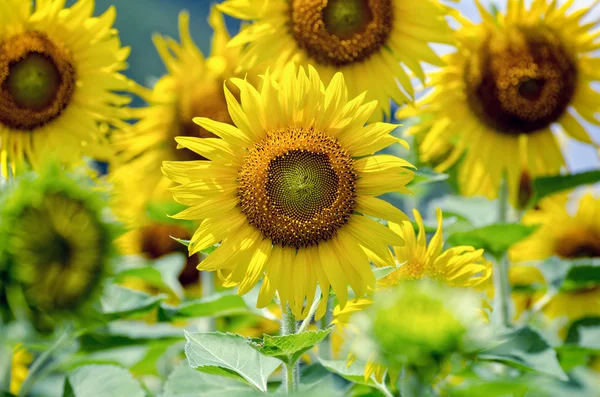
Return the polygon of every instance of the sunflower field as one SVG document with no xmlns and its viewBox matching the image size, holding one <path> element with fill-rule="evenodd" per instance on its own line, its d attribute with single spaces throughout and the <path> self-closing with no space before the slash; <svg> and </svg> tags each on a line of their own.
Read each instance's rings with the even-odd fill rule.
<svg viewBox="0 0 600 397">
<path fill-rule="evenodd" d="M 600 397 L 600 0 L 0 0 L 0 397 Z"/>
</svg>

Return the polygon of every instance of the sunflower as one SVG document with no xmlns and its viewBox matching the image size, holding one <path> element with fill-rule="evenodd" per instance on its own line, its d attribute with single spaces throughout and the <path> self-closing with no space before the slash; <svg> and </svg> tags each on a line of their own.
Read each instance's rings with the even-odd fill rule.
<svg viewBox="0 0 600 397">
<path fill-rule="evenodd" d="M 122 48 L 116 30 L 112 27 L 116 14 L 113 6 L 99 17 L 93 17 L 94 5 L 93 0 L 79 0 L 71 8 L 64 8 L 64 0 L 27 1 L 17 0 L 5 0 L 0 18 L 0 162 L 3 175 L 15 174 L 27 164 L 37 169 L 45 152 L 50 152 L 66 164 L 81 162 L 81 155 L 103 158 L 111 157 L 105 134 L 107 124 L 122 125 L 121 120 L 127 116 L 122 106 L 129 102 L 130 98 L 113 92 L 130 90 L 134 84 L 118 72 L 125 69 L 129 48 Z"/>
<path fill-rule="evenodd" d="M 454 40 L 446 19 L 447 7 L 436 0 L 421 0 L 417 2 L 408 0 L 228 0 L 216 6 L 224 12 L 239 19 L 254 21 L 251 25 L 241 31 L 230 43 L 230 47 L 245 47 L 241 61 L 243 66 L 247 67 L 268 64 L 276 75 L 290 60 L 305 66 L 309 64 L 316 68 L 324 82 L 328 83 L 338 71 L 344 72 L 350 95 L 355 96 L 368 90 L 367 99 L 378 100 L 378 110 L 371 118 L 378 119 L 390 115 L 389 97 L 399 104 L 412 101 L 413 89 L 409 76 L 401 64 L 405 66 L 417 76 L 424 79 L 421 61 L 440 66 L 444 64 L 429 46 L 429 42 L 450 43 Z"/>
<path fill-rule="evenodd" d="M 283 305 L 289 303 L 294 315 L 302 317 L 306 315 L 315 296 L 318 282 L 325 296 L 331 285 L 342 307 L 348 299 L 348 284 L 359 297 L 376 281 L 369 262 L 394 264 L 388 245 L 402 245 L 402 239 L 388 228 L 364 215 L 401 222 L 407 217 L 401 211 L 375 196 L 393 191 L 411 193 L 405 186 L 414 176 L 407 161 L 390 155 L 371 154 L 394 143 L 407 144 L 389 134 L 398 126 L 386 123 L 364 124 L 376 107 L 376 101 L 364 103 L 364 94 L 350 100 L 342 73 L 336 74 L 326 89 L 314 68 L 296 70 L 296 66 L 290 62 L 277 82 L 267 71 L 260 92 L 245 80 L 233 79 L 241 94 L 241 105 L 224 86 L 229 113 L 236 126 L 200 117 L 193 121 L 222 139 L 177 137 L 178 144 L 208 159 L 185 162 L 163 162 L 163 173 L 180 185 L 172 189 L 175 200 L 190 207 L 173 217 L 202 221 L 189 244 L 189 253 L 193 254 L 220 242 L 220 246 L 198 265 L 198 270 L 217 271 L 226 286 L 239 285 L 238 294 L 245 294 L 264 276 L 258 299 L 258 307 L 265 307 L 277 291 Z M 324 298 L 316 316 L 324 314 Z"/>
<path fill-rule="evenodd" d="M 432 89 L 420 102 L 417 110 L 408 108 L 400 110 L 397 116 L 401 118 L 417 115 L 427 115 L 426 121 L 411 129 L 412 134 L 424 134 L 419 150 L 424 161 L 434 160 L 444 154 L 449 142 L 453 145 L 452 151 L 437 168 L 442 172 L 462 158 L 458 174 L 458 181 L 463 194 L 496 197 L 503 177 L 507 178 L 511 202 L 518 204 L 520 187 L 528 179 L 544 175 L 558 174 L 565 165 L 560 146 L 551 128 L 557 127 L 572 138 L 588 144 L 594 144 L 582 125 L 582 121 L 598 125 L 595 110 L 600 104 L 600 95 L 591 86 L 600 79 L 596 65 L 600 60 L 597 54 L 599 32 L 595 23 L 582 22 L 588 10 L 571 10 L 573 2 L 569 1 L 559 6 L 556 1 L 534 1 L 528 9 L 523 1 L 509 0 L 506 15 L 493 16 L 476 0 L 483 21 L 476 25 L 457 15 L 463 26 L 458 32 L 458 51 L 446 57 L 447 66 L 431 74 L 430 85 Z"/>
<path fill-rule="evenodd" d="M 515 262 L 541 260 L 554 256 L 566 259 L 591 258 L 600 258 L 600 200 L 590 194 L 586 194 L 579 200 L 579 207 L 575 214 L 570 214 L 567 209 L 568 205 L 567 196 L 551 197 L 542 201 L 539 209 L 533 210 L 525 214 L 522 222 L 528 225 L 538 225 L 536 231 L 526 239 L 513 246 L 509 252 L 511 260 Z M 571 291 L 561 291 L 545 305 L 544 312 L 551 317 L 566 316 L 573 321 L 588 315 L 600 316 L 600 285 L 592 284 L 587 287 Z"/>
<path fill-rule="evenodd" d="M 58 166 L 46 165 L 42 174 L 37 177 L 23 176 L 13 191 L 9 192 L 1 208 L 0 241 L 0 253 L 13 283 L 20 285 L 27 302 L 35 314 L 41 314 L 35 320 L 44 320 L 47 315 L 75 312 L 84 307 L 98 291 L 103 276 L 107 273 L 108 265 L 112 252 L 112 227 L 103 221 L 101 212 L 103 207 L 102 198 L 84 186 L 86 181 L 73 179 L 61 173 Z"/>
<path fill-rule="evenodd" d="M 140 92 L 141 96 L 149 103 L 148 107 L 135 109 L 135 115 L 141 119 L 131 128 L 120 129 L 115 135 L 114 147 L 118 154 L 112 174 L 112 179 L 115 184 L 114 207 L 116 215 L 129 225 L 137 226 L 144 221 L 144 215 L 148 202 L 170 200 L 171 195 L 167 190 L 172 184 L 160 171 L 161 162 L 165 160 L 193 160 L 202 158 L 189 150 L 176 150 L 174 136 L 215 137 L 212 133 L 192 122 L 194 116 L 207 117 L 220 122 L 232 123 L 222 87 L 223 81 L 233 75 L 233 69 L 237 64 L 237 51 L 225 48 L 229 36 L 221 14 L 213 8 L 209 17 L 209 23 L 214 31 L 211 56 L 206 59 L 192 40 L 189 30 L 189 15 L 183 11 L 179 16 L 180 44 L 170 38 L 157 35 L 152 38 L 168 72 L 156 84 L 151 91 Z"/>
<path fill-rule="evenodd" d="M 450 286 L 459 287 L 473 287 L 482 286 L 490 277 L 492 269 L 491 263 L 483 257 L 484 249 L 476 249 L 471 246 L 456 246 L 443 251 L 443 241 L 442 210 L 436 208 L 437 230 L 427 245 L 422 217 L 417 210 L 412 210 L 419 229 L 417 236 L 411 222 L 405 221 L 401 224 L 389 223 L 390 229 L 402 236 L 405 242 L 404 246 L 394 248 L 396 260 L 401 266 L 379 282 L 384 287 L 390 287 L 396 285 L 401 281 L 419 279 L 424 277 L 442 282 Z"/>
<path fill-rule="evenodd" d="M 14 348 L 11 361 L 11 370 L 10 383 L 9 390 L 11 394 L 17 395 L 21 386 L 27 377 L 29 364 L 33 361 L 33 356 L 21 345 L 19 345 Z"/>
<path fill-rule="evenodd" d="M 451 287 L 483 287 L 489 280 L 492 269 L 491 263 L 483 257 L 484 249 L 476 249 L 471 246 L 459 246 L 443 251 L 443 242 L 442 211 L 438 208 L 436 213 L 438 224 L 437 229 L 427 246 L 423 221 L 419 212 L 413 209 L 413 213 L 420 232 L 416 235 L 412 222 L 407 220 L 399 224 L 389 222 L 389 227 L 403 238 L 404 246 L 394 247 L 394 251 L 398 268 L 378 282 L 379 290 L 389 290 L 404 281 L 416 280 L 424 278 L 438 281 Z M 343 310 L 339 305 L 333 310 L 334 323 L 338 325 L 336 332 L 341 340 L 352 340 L 354 330 L 348 330 L 346 326 L 352 314 L 359 312 L 371 306 L 372 300 L 368 297 L 349 302 Z M 365 380 L 373 374 L 376 380 L 381 382 L 386 372 L 386 368 L 376 362 L 374 354 L 366 363 L 365 374 Z M 351 357 L 350 362 L 355 358 Z"/>
</svg>

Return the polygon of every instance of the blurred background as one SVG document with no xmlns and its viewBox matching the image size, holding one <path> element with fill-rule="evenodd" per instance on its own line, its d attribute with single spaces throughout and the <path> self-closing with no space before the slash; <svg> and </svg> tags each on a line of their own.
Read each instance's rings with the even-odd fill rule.
<svg viewBox="0 0 600 397">
<path fill-rule="evenodd" d="M 206 22 L 211 5 L 220 1 L 202 0 L 96 0 L 96 13 L 102 13 L 111 5 L 116 7 L 117 13 L 116 27 L 120 32 L 123 44 L 132 48 L 129 60 L 130 67 L 125 74 L 146 86 L 152 86 L 157 79 L 165 73 L 165 69 L 155 49 L 151 39 L 152 33 L 159 33 L 178 38 L 177 26 L 178 14 L 183 9 L 190 11 L 192 36 L 205 55 L 209 54 L 212 32 Z M 597 154 L 592 147 L 564 138 L 568 167 L 573 172 L 580 172 L 600 168 L 600 163 Z M 473 0 L 460 0 L 457 5 L 464 15 L 475 21 L 479 20 L 479 15 Z M 600 7 L 597 0 L 576 0 L 574 5 L 591 8 L 587 20 L 600 18 Z M 239 31 L 240 21 L 227 17 L 227 26 L 232 35 Z M 600 142 L 600 129 L 589 125 L 586 127 L 596 142 Z M 479 0 L 488 9 L 496 5 L 493 0 Z M 448 51 L 443 45 L 436 49 L 441 53 Z M 502 10 L 505 6 L 499 5 L 498 9 Z M 563 4 L 566 0 L 559 0 Z M 72 4 L 75 0 L 69 0 Z"/>
</svg>

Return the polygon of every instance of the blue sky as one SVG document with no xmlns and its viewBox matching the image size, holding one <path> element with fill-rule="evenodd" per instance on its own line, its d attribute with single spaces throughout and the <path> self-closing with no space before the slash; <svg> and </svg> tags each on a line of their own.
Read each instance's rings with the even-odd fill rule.
<svg viewBox="0 0 600 397">
<path fill-rule="evenodd" d="M 117 8 L 117 17 L 116 26 L 120 31 L 123 44 L 133 47 L 129 60 L 130 68 L 127 74 L 137 81 L 147 85 L 166 71 L 154 49 L 151 39 L 152 33 L 157 32 L 178 38 L 177 25 L 177 17 L 180 10 L 185 9 L 191 13 L 191 25 L 192 35 L 201 49 L 208 55 L 210 39 L 212 33 L 206 21 L 210 5 L 216 2 L 207 0 L 96 0 L 96 7 L 98 12 L 104 11 L 108 6 L 113 5 Z M 587 146 L 571 140 L 567 142 L 566 149 L 567 161 L 569 169 L 574 172 L 583 171 L 600 167 L 600 162 L 594 149 Z M 461 0 L 458 6 L 464 15 L 475 21 L 479 20 L 477 11 L 472 0 Z M 600 142 L 600 128 L 589 126 L 588 128 L 596 142 Z M 575 5 L 581 7 L 588 7 L 599 0 L 576 0 Z M 486 5 L 497 4 L 500 9 L 504 8 L 505 1 L 495 0 L 480 0 Z M 231 32 L 236 32 L 239 27 L 239 22 L 229 18 L 228 23 Z M 600 17 L 600 5 L 590 13 L 589 20 Z"/>
</svg>

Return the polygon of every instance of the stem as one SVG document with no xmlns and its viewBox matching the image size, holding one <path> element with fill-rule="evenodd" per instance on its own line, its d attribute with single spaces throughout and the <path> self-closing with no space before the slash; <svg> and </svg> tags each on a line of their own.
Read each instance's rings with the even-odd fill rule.
<svg viewBox="0 0 600 397">
<path fill-rule="evenodd" d="M 214 272 L 202 271 L 200 273 L 200 281 L 201 285 L 202 297 L 207 297 L 212 296 L 215 292 L 215 276 Z M 211 332 L 216 331 L 216 318 L 213 316 L 204 319 L 205 323 L 206 332 Z"/>
<path fill-rule="evenodd" d="M 54 343 L 51 347 L 39 356 L 34 362 L 30 368 L 26 377 L 18 392 L 18 397 L 25 397 L 28 395 L 31 388 L 33 384 L 36 379 L 38 373 L 47 362 L 51 359 L 53 354 L 62 346 L 64 342 L 69 341 L 72 334 L 70 326 L 63 333 Z"/>
<path fill-rule="evenodd" d="M 495 289 L 498 293 L 497 297 L 502 323 L 505 327 L 511 327 L 511 287 L 509 279 L 509 262 L 506 254 L 502 258 L 498 258 L 496 262 L 497 264 L 494 280 Z M 508 200 L 508 184 L 505 176 L 502 181 L 500 186 L 498 202 L 499 218 L 499 223 L 507 223 L 508 219 L 508 211 L 509 207 Z"/>
<path fill-rule="evenodd" d="M 331 334 L 329 334 L 319 345 L 320 356 L 324 359 L 329 361 L 332 357 Z M 331 307 L 333 303 L 333 298 L 329 298 L 326 296 L 323 298 L 328 300 L 326 309 L 325 314 L 321 320 L 321 330 L 329 326 L 333 320 L 332 315 Z"/>
<path fill-rule="evenodd" d="M 404 366 L 400 382 L 400 386 L 402 397 L 431 397 L 436 396 L 432 386 L 428 382 L 427 383 L 420 372 L 417 369 Z"/>
<path fill-rule="evenodd" d="M 380 383 L 373 379 L 377 389 L 386 397 L 394 397 L 394 396 L 390 390 L 388 388 L 385 382 L 385 375 L 382 383 Z"/>
<path fill-rule="evenodd" d="M 282 303 L 281 336 L 292 335 L 297 332 L 297 322 L 295 317 L 287 303 Z M 297 391 L 300 378 L 299 371 L 296 370 L 296 362 L 289 361 L 284 363 L 286 370 L 285 374 L 286 382 L 286 390 L 288 395 L 292 395 Z"/>
</svg>

